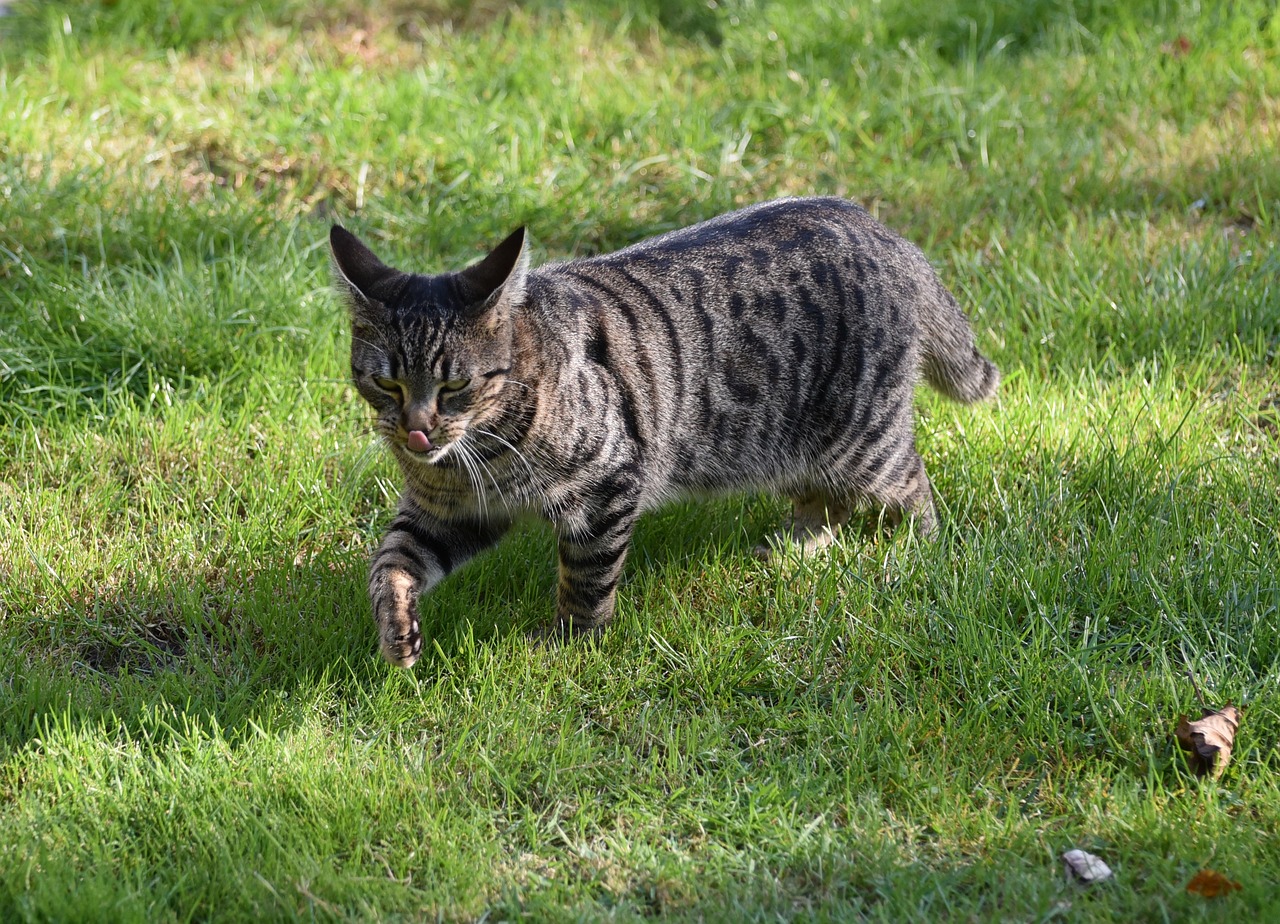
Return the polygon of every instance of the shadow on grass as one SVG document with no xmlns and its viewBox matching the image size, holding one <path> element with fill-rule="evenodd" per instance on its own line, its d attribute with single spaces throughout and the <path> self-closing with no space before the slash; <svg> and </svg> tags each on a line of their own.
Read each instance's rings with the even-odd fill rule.
<svg viewBox="0 0 1280 924">
<path fill-rule="evenodd" d="M 11 593 L 5 604 L 12 670 L 6 702 L 0 706 L 0 749 L 17 750 L 39 735 L 49 720 L 62 717 L 80 727 L 119 726 L 136 733 L 147 714 L 179 707 L 188 718 L 235 732 L 250 726 L 301 720 L 303 703 L 288 701 L 294 689 L 341 680 L 367 686 L 377 683 L 377 664 L 364 636 L 367 616 L 354 561 L 320 559 L 303 565 L 270 564 L 251 572 L 230 572 L 217 580 L 175 573 L 162 585 L 147 586 L 131 582 L 104 592 L 68 593 L 59 604 Z"/>
<path fill-rule="evenodd" d="M 232 737 L 253 725 L 296 723 L 306 717 L 306 707 L 294 691 L 332 685 L 370 692 L 383 684 L 390 669 L 380 658 L 365 588 L 367 558 L 364 554 L 271 564 L 210 578 L 184 574 L 170 574 L 164 583 L 145 584 L 128 580 L 110 590 L 69 592 L 59 604 L 14 591 L 3 601 L 9 651 L 0 650 L 11 671 L 0 683 L 7 696 L 0 708 L 0 752 L 20 750 L 55 718 L 70 720 L 76 727 L 121 727 L 137 733 L 148 714 L 179 707 L 189 719 L 222 728 Z M 501 545 L 456 572 L 421 601 L 420 610 L 430 646 L 414 670 L 420 681 L 431 683 L 476 640 L 491 646 L 533 630 L 551 619 L 554 609 L 556 562 L 553 534 L 547 525 L 532 522 L 519 527 Z M 723 501 L 749 511 L 742 517 L 714 516 L 689 504 L 645 518 L 639 529 L 623 585 L 639 582 L 638 578 L 720 554 L 747 556 L 763 535 L 767 511 L 743 501 Z"/>
<path fill-rule="evenodd" d="M 498 547 L 460 569 L 421 601 L 422 624 L 446 658 L 458 655 L 471 638 L 492 642 L 537 629 L 553 619 L 558 565 L 551 526 L 537 520 L 519 526 Z M 680 504 L 642 516 L 632 543 L 619 593 L 624 597 L 649 577 L 696 566 L 697 562 L 725 556 L 749 559 L 752 550 L 774 527 L 774 505 L 740 497 L 715 501 Z M 419 665 L 432 663 L 428 656 Z"/>
</svg>

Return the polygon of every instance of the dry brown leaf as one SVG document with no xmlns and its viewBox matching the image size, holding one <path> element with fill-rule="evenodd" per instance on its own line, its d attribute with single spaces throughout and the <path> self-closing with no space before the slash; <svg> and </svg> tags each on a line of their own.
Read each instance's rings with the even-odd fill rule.
<svg viewBox="0 0 1280 924">
<path fill-rule="evenodd" d="M 1237 891 L 1243 888 L 1240 884 L 1213 870 L 1205 869 L 1198 872 L 1186 886 L 1186 891 L 1208 898 L 1215 898 L 1233 891 Z"/>
<path fill-rule="evenodd" d="M 1190 722 L 1185 715 L 1181 716 L 1175 734 L 1179 744 L 1188 754 L 1188 759 L 1193 771 L 1202 776 L 1211 771 L 1214 778 L 1220 776 L 1230 759 L 1234 738 L 1240 722 L 1240 712 L 1237 707 L 1229 704 L 1218 710 L 1204 709 L 1202 719 Z"/>
<path fill-rule="evenodd" d="M 1080 849 L 1072 849 L 1062 854 L 1061 858 L 1070 877 L 1084 884 L 1091 884 L 1109 879 L 1112 875 L 1112 871 L 1105 862 L 1096 856 Z"/>
</svg>

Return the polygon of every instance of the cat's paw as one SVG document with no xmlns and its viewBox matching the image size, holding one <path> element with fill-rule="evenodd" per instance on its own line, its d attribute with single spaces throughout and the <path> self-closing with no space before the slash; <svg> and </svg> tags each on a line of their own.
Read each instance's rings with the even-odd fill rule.
<svg viewBox="0 0 1280 924">
<path fill-rule="evenodd" d="M 419 620 L 414 617 L 409 617 L 396 625 L 389 625 L 384 627 L 381 638 L 381 651 L 384 658 L 395 667 L 410 668 L 420 657 L 423 642 Z"/>
<path fill-rule="evenodd" d="M 751 552 L 754 558 L 770 564 L 777 564 L 792 558 L 803 558 L 816 555 L 831 547 L 837 540 L 837 531 L 827 526 L 814 528 L 792 528 L 779 531 L 763 543 L 756 545 Z"/>
<path fill-rule="evenodd" d="M 553 621 L 552 623 L 542 624 L 528 631 L 527 636 L 532 644 L 536 647 L 553 647 L 562 643 L 565 639 L 565 632 L 558 621 Z"/>
<path fill-rule="evenodd" d="M 549 647 L 558 645 L 573 639 L 596 637 L 602 634 L 605 628 L 604 624 L 592 627 L 579 626 L 574 624 L 570 621 L 557 618 L 548 623 L 540 625 L 529 632 L 529 639 L 537 646 Z"/>
</svg>

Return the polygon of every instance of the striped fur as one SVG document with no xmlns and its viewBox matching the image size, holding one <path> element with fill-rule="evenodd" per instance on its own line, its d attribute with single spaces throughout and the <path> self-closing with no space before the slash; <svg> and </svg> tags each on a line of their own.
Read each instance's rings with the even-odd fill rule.
<svg viewBox="0 0 1280 924">
<path fill-rule="evenodd" d="M 908 514 L 926 536 L 937 528 L 931 489 L 913 438 L 913 391 L 920 376 L 953 399 L 970 402 L 994 394 L 1000 373 L 977 352 L 969 322 L 919 250 L 843 199 L 792 199 L 761 204 L 603 256 L 528 269 L 522 228 L 481 262 L 458 273 L 422 277 L 390 269 L 339 226 L 330 235 L 337 279 L 353 313 L 352 374 L 406 480 L 398 514 L 372 560 L 369 587 L 385 657 L 408 667 L 421 651 L 416 599 L 475 554 L 498 541 L 515 517 L 531 513 L 550 519 L 558 535 L 559 575 L 555 630 L 595 630 L 609 621 L 634 524 L 641 512 L 680 494 L 762 488 L 793 500 L 793 518 L 780 538 L 811 550 L 831 542 L 842 523 L 861 505 L 881 505 L 893 522 Z"/>
</svg>

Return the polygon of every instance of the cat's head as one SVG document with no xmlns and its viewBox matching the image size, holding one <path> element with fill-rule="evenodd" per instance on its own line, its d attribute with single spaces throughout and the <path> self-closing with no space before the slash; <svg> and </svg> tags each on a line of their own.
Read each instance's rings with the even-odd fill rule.
<svg viewBox="0 0 1280 924">
<path fill-rule="evenodd" d="M 441 462 L 470 429 L 485 430 L 487 421 L 499 414 L 504 399 L 510 398 L 512 346 L 511 314 L 523 304 L 528 263 L 523 227 L 508 237 L 481 261 L 459 272 L 430 276 L 401 272 L 384 264 L 350 232 L 335 224 L 330 238 L 336 285 L 349 307 L 352 321 L 351 371 L 356 388 L 377 413 L 375 426 L 403 458 L 427 464 Z"/>
</svg>

